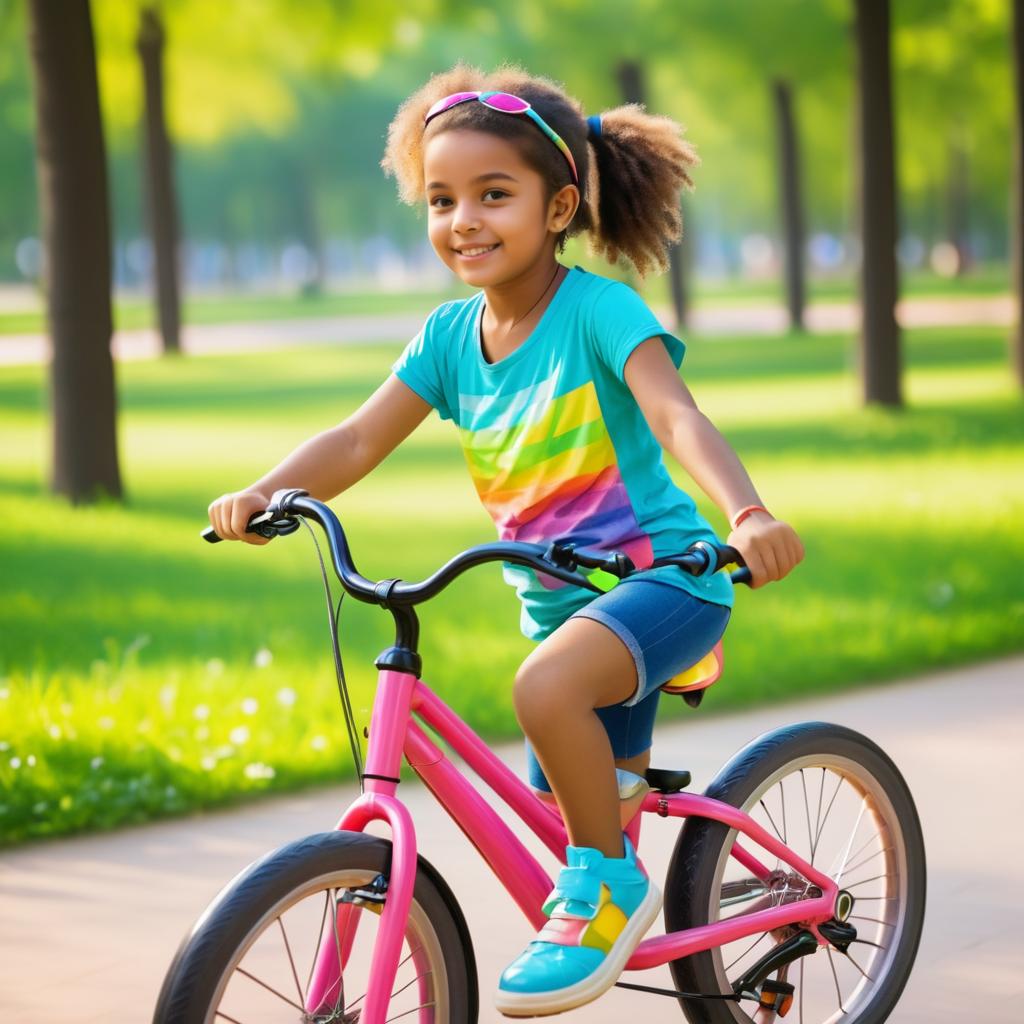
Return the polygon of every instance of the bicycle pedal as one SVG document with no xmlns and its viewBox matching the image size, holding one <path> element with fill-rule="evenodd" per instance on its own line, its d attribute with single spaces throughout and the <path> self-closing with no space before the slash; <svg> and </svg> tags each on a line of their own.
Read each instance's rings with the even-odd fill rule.
<svg viewBox="0 0 1024 1024">
<path fill-rule="evenodd" d="M 764 979 L 759 996 L 759 1006 L 775 1013 L 781 1017 L 786 1016 L 792 1005 L 796 987 L 788 983 L 769 979 Z"/>
</svg>

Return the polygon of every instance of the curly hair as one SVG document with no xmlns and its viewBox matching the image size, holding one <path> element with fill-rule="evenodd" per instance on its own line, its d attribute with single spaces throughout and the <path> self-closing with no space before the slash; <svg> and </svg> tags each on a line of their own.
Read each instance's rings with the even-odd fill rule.
<svg viewBox="0 0 1024 1024">
<path fill-rule="evenodd" d="M 433 77 L 402 104 L 389 128 L 385 155 L 381 164 L 387 174 L 395 176 L 401 200 L 413 206 L 424 200 L 423 161 L 425 142 L 438 133 L 455 130 L 482 131 L 515 143 L 526 163 L 543 177 L 550 197 L 573 180 L 565 157 L 529 119 L 509 116 L 479 103 L 462 103 L 424 126 L 425 114 L 438 99 L 458 91 L 505 91 L 525 99 L 570 148 L 579 174 L 580 205 L 571 223 L 558 238 L 559 249 L 566 238 L 589 231 L 591 250 L 615 264 L 621 256 L 631 263 L 642 278 L 650 269 L 665 270 L 670 246 L 682 236 L 680 190 L 694 188 L 689 169 L 700 163 L 691 144 L 682 138 L 682 127 L 670 118 L 647 114 L 641 105 L 630 104 L 602 113 L 599 133 L 590 127 L 580 104 L 552 80 L 529 74 L 517 66 L 504 65 L 491 74 L 462 63 Z"/>
</svg>

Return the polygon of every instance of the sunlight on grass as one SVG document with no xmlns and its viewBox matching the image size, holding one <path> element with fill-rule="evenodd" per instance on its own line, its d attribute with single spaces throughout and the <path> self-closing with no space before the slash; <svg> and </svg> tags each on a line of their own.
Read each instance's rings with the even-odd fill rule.
<svg viewBox="0 0 1024 1024">
<path fill-rule="evenodd" d="M 40 368 L 12 368 L 0 376 L 0 482 L 6 527 L 0 547 L 0 842 L 135 821 L 342 776 L 351 770 L 333 675 L 315 558 L 305 532 L 260 549 L 200 542 L 207 502 L 223 491 L 242 487 L 307 436 L 342 419 L 385 378 L 399 345 L 124 364 L 119 367 L 121 458 L 129 501 L 74 510 L 46 493 L 46 400 Z M 808 562 L 781 587 L 740 593 L 727 642 L 727 674 L 704 703 L 710 710 L 874 681 L 1020 649 L 1024 644 L 1024 536 L 1024 410 L 1005 366 L 1005 342 L 998 330 L 940 330 L 908 334 L 907 409 L 897 412 L 860 408 L 851 340 L 843 337 L 691 340 L 683 371 L 698 400 L 743 456 L 768 504 L 797 527 L 807 544 Z M 493 539 L 493 527 L 475 497 L 452 426 L 433 417 L 375 473 L 335 501 L 359 569 L 369 577 L 421 578 L 464 547 Z M 476 727 L 492 738 L 516 735 L 509 683 L 531 645 L 518 634 L 517 600 L 495 567 L 467 574 L 421 611 L 424 676 Z M 342 612 L 343 649 L 360 727 L 368 721 L 376 654 L 393 641 L 389 618 L 379 609 L 347 601 Z M 662 715 L 684 714 L 682 701 L 664 700 Z"/>
</svg>

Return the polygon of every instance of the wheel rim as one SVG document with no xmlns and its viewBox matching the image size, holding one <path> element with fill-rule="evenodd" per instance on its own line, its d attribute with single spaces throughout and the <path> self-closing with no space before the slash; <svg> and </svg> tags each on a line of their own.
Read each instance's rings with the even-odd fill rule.
<svg viewBox="0 0 1024 1024">
<path fill-rule="evenodd" d="M 908 892 L 907 850 L 899 818 L 882 785 L 865 766 L 840 756 L 815 755 L 791 761 L 765 780 L 743 805 L 743 810 L 854 897 L 849 922 L 857 928 L 857 940 L 844 955 L 835 949 L 819 947 L 815 952 L 790 964 L 781 978 L 796 987 L 790 1019 L 800 1024 L 833 1024 L 863 1010 L 876 998 L 889 973 L 905 930 Z M 723 920 L 786 902 L 809 898 L 808 884 L 771 855 L 753 845 L 762 862 L 776 869 L 769 887 L 762 886 L 728 854 L 738 833 L 730 831 L 719 855 L 710 892 L 709 920 Z M 732 982 L 786 936 L 763 933 L 711 951 L 719 983 L 731 990 Z M 737 1022 L 753 1019 L 734 1004 L 731 1008 Z M 757 1022 L 776 1019 L 762 1010 Z"/>
<path fill-rule="evenodd" d="M 379 875 L 375 869 L 350 869 L 332 872 L 307 881 L 268 909 L 246 936 L 223 973 L 206 1017 L 206 1024 L 278 1024 L 285 1022 L 357 1024 L 363 1011 L 373 946 L 380 923 L 380 915 L 368 906 L 339 904 L 339 897 L 349 889 L 367 886 Z M 449 1024 L 448 985 L 441 944 L 426 914 L 414 898 L 410 907 L 398 969 L 385 1019 L 411 1024 Z M 352 944 L 340 986 L 331 993 L 330 1007 L 309 1015 L 304 1008 L 318 954 L 325 941 L 340 949 Z M 349 912 L 342 935 L 336 926 L 338 906 Z"/>
</svg>

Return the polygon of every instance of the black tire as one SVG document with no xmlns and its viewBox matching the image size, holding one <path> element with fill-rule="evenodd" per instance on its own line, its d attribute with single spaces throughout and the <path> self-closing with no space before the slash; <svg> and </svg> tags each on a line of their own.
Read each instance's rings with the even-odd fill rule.
<svg viewBox="0 0 1024 1024">
<path fill-rule="evenodd" d="M 336 831 L 312 835 L 283 847 L 246 868 L 218 896 L 183 941 L 165 979 L 154 1014 L 154 1024 L 213 1024 L 218 1007 L 230 1016 L 215 1019 L 270 1020 L 353 1020 L 340 1006 L 322 1016 L 310 1017 L 298 1014 L 331 906 L 337 908 L 338 892 L 369 883 L 390 871 L 391 842 L 374 836 Z M 420 856 L 402 955 L 405 964 L 400 969 L 388 1017 L 430 1000 L 435 1006 L 434 1024 L 477 1024 L 478 996 L 475 959 L 467 926 L 454 896 L 435 869 Z M 356 961 L 363 961 L 368 928 L 376 929 L 379 915 L 359 907 L 354 935 L 360 944 L 345 969 L 343 1001 L 349 1008 L 360 1001 L 351 986 L 365 979 L 355 978 Z M 255 1009 L 240 1016 L 230 1011 L 239 1001 L 268 1000 L 262 1017 Z M 237 968 L 243 960 L 250 974 L 260 971 L 258 986 Z M 402 1020 L 419 1023 L 421 1016 L 410 1014 Z M 399 994 L 411 970 L 415 972 L 405 991 Z"/>
<path fill-rule="evenodd" d="M 915 958 L 923 922 L 926 885 L 925 851 L 918 817 L 909 789 L 893 762 L 872 741 L 844 727 L 822 723 L 803 723 L 764 734 L 737 754 L 708 788 L 706 795 L 745 810 L 769 831 L 785 836 L 791 848 L 832 877 L 842 872 L 841 886 L 857 899 L 849 922 L 858 929 L 858 942 L 845 954 L 825 948 L 792 963 L 783 979 L 796 986 L 792 1015 L 805 1024 L 823 1024 L 840 1019 L 846 1024 L 880 1024 L 889 1017 L 906 983 Z M 728 855 L 737 833 L 719 822 L 689 817 L 681 830 L 670 864 L 665 887 L 665 918 L 668 931 L 695 927 L 746 911 L 802 897 L 797 878 L 780 871 L 773 887 L 758 892 L 748 874 Z M 709 993 L 732 991 L 732 982 L 785 936 L 764 934 L 748 952 L 752 938 L 674 961 L 670 968 L 679 991 Z M 690 1024 L 749 1024 L 757 1007 L 754 1003 L 683 999 L 679 1001 Z M 832 815 L 844 813 L 855 824 L 847 840 Z M 824 858 L 833 847 L 842 866 L 829 871 Z M 754 853 L 770 858 L 754 843 L 742 840 Z"/>
</svg>

